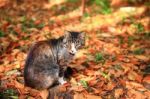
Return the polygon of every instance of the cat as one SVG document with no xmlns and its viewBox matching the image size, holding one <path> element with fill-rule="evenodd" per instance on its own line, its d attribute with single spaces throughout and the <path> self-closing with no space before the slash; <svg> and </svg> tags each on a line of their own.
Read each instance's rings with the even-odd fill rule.
<svg viewBox="0 0 150 99">
<path fill-rule="evenodd" d="M 70 61 L 72 60 L 76 53 L 77 53 L 78 49 L 82 48 L 85 44 L 85 33 L 79 32 L 70 31 L 66 31 L 64 36 L 61 36 L 61 37 L 57 39 L 53 39 L 42 41 L 37 42 L 31 46 L 31 48 L 27 56 L 27 58 L 25 64 L 24 73 L 24 77 L 25 85 L 36 89 L 46 89 L 50 88 L 54 85 L 60 83 L 58 84 L 62 84 L 66 83 L 65 77 L 65 73 L 66 73 L 65 69 Z"/>
</svg>

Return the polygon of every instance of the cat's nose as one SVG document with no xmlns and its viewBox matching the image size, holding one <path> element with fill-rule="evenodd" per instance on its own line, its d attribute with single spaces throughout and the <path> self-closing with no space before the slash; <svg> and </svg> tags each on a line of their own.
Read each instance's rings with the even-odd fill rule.
<svg viewBox="0 0 150 99">
<path fill-rule="evenodd" d="M 70 54 L 75 55 L 76 51 L 75 50 L 71 50 L 70 53 Z"/>
<path fill-rule="evenodd" d="M 70 54 L 74 55 L 77 51 L 74 44 L 71 44 Z"/>
</svg>

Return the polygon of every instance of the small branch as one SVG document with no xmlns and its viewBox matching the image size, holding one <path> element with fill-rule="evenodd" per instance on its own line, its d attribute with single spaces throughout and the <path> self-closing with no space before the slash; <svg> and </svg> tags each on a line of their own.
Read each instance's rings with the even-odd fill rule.
<svg viewBox="0 0 150 99">
<path fill-rule="evenodd" d="M 81 3 L 81 16 L 84 14 L 85 10 L 85 4 L 86 0 L 82 0 Z"/>
</svg>

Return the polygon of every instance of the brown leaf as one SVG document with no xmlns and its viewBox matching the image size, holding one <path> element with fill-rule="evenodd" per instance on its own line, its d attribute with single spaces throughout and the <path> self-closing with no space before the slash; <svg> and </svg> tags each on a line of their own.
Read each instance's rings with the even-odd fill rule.
<svg viewBox="0 0 150 99">
<path fill-rule="evenodd" d="M 136 73 L 137 72 L 131 71 L 130 71 L 128 75 L 129 80 L 138 80 L 136 81 L 141 82 L 142 78 L 142 76 L 141 75 Z"/>
<path fill-rule="evenodd" d="M 97 96 L 88 94 L 85 95 L 81 93 L 75 93 L 74 98 L 75 99 L 102 99 L 101 96 Z"/>
<path fill-rule="evenodd" d="M 93 86 L 98 82 L 96 81 L 98 80 L 95 79 L 91 80 L 88 82 L 89 86 Z"/>
<path fill-rule="evenodd" d="M 75 85 L 70 88 L 70 89 L 75 91 L 80 92 L 84 90 L 86 90 L 81 86 L 79 86 Z"/>
<path fill-rule="evenodd" d="M 42 90 L 41 92 L 40 90 L 40 94 L 42 98 L 43 99 L 47 99 L 49 93 L 48 90 Z"/>
<path fill-rule="evenodd" d="M 115 89 L 115 93 L 113 94 L 115 94 L 115 98 L 118 99 L 119 99 L 122 94 L 123 96 L 123 89 L 121 88 L 117 89 Z"/>
<path fill-rule="evenodd" d="M 148 89 L 150 90 L 150 75 L 146 75 L 148 76 L 144 77 L 143 81 L 143 85 Z"/>
<path fill-rule="evenodd" d="M 145 61 L 148 61 L 149 59 L 150 58 L 143 55 L 136 55 L 135 57 L 138 59 Z"/>
<path fill-rule="evenodd" d="M 112 90 L 116 85 L 117 84 L 113 82 L 109 82 L 107 85 L 106 90 Z"/>
</svg>

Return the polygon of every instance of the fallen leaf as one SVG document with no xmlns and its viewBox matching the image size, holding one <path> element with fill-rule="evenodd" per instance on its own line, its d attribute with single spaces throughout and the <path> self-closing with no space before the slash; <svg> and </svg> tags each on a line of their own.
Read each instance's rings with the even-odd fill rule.
<svg viewBox="0 0 150 99">
<path fill-rule="evenodd" d="M 148 76 L 144 77 L 143 81 L 143 85 L 148 89 L 150 90 L 150 75 L 146 75 Z"/>
<path fill-rule="evenodd" d="M 81 93 L 75 93 L 74 98 L 75 99 L 102 99 L 101 96 L 97 96 L 88 94 L 89 95 L 84 95 Z"/>
<path fill-rule="evenodd" d="M 118 88 L 117 90 L 116 88 L 114 94 L 116 99 L 118 99 L 122 96 L 120 95 L 124 95 L 122 94 L 124 93 L 122 88 Z"/>
</svg>

